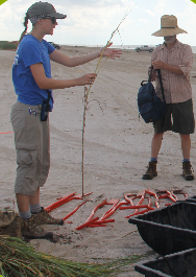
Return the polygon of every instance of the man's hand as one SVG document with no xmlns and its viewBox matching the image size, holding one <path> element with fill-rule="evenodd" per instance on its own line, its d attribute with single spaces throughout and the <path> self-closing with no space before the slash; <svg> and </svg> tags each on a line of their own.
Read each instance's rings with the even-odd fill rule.
<svg viewBox="0 0 196 277">
<path fill-rule="evenodd" d="M 156 77 L 156 70 L 153 68 L 151 75 L 151 80 L 149 81 L 153 81 L 151 82 L 155 81 Z M 150 75 L 151 69 L 151 67 L 149 67 L 148 70 L 148 75 Z"/>
<path fill-rule="evenodd" d="M 152 63 L 152 64 L 155 70 L 156 69 L 164 69 L 166 64 L 161 61 L 156 61 Z"/>
<path fill-rule="evenodd" d="M 161 61 L 154 61 L 156 62 L 152 62 L 152 64 L 155 70 L 158 69 L 164 69 L 169 71 L 178 75 L 183 75 L 183 71 L 180 68 L 180 67 L 172 65 L 170 65 Z"/>
</svg>

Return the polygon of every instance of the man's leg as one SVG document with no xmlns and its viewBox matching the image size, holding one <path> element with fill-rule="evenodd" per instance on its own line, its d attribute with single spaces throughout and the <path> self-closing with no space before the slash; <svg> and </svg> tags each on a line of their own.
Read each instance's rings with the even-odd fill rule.
<svg viewBox="0 0 196 277">
<path fill-rule="evenodd" d="M 181 144 L 183 159 L 190 160 L 191 142 L 190 134 L 186 135 L 184 135 L 180 134 L 181 140 Z"/>
<path fill-rule="evenodd" d="M 161 147 L 163 135 L 165 133 L 160 133 L 158 134 L 154 134 L 153 139 L 152 137 L 151 148 L 151 159 L 149 163 L 148 168 L 146 172 L 143 176 L 143 179 L 146 180 L 150 180 L 154 177 L 157 176 L 156 166 L 157 162 L 157 158 Z"/>
<path fill-rule="evenodd" d="M 154 134 L 153 139 L 152 137 L 151 148 L 151 158 L 155 158 L 157 159 L 162 143 L 163 134 L 165 133 L 161 133 L 159 134 Z"/>
<path fill-rule="evenodd" d="M 194 176 L 192 170 L 192 166 L 190 162 L 190 157 L 191 145 L 191 141 L 190 134 L 186 135 L 184 135 L 180 134 L 181 140 L 181 144 L 183 159 L 183 170 L 182 175 L 184 176 L 185 180 L 190 181 L 194 179 Z"/>
</svg>

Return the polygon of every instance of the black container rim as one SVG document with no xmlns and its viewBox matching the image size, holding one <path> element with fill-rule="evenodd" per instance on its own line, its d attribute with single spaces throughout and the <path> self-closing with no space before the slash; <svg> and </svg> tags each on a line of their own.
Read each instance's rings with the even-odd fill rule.
<svg viewBox="0 0 196 277">
<path fill-rule="evenodd" d="M 129 223 L 132 223 L 137 225 L 138 229 L 142 227 L 154 226 L 153 227 L 155 231 L 155 229 L 161 232 L 164 230 L 164 233 L 168 233 L 176 235 L 176 233 L 180 234 L 181 235 L 186 236 L 190 238 L 190 237 L 194 237 L 194 239 L 196 235 L 196 231 L 195 231 L 188 229 L 176 227 L 170 226 L 172 225 L 158 223 L 146 220 L 135 218 L 133 217 L 130 221 L 129 219 Z"/>
<path fill-rule="evenodd" d="M 168 275 L 161 272 L 161 271 L 154 269 L 150 268 L 146 266 L 141 263 L 137 263 L 139 264 L 135 265 L 135 270 L 140 273 L 145 274 L 148 272 L 156 274 L 156 277 L 172 277 Z"/>
<path fill-rule="evenodd" d="M 182 255 L 189 252 L 196 251 L 196 248 L 191 248 L 181 251 L 170 254 L 163 256 L 159 257 L 156 259 L 149 260 L 142 262 L 137 263 L 134 268 L 136 268 L 134 269 L 140 273 L 145 274 L 150 271 L 150 273 L 155 273 L 157 277 L 170 277 L 170 275 L 165 274 L 158 270 L 148 267 L 148 263 L 152 263 L 152 262 L 156 263 L 158 259 L 160 261 L 165 260 L 165 258 L 172 258 L 179 255 Z"/>
</svg>

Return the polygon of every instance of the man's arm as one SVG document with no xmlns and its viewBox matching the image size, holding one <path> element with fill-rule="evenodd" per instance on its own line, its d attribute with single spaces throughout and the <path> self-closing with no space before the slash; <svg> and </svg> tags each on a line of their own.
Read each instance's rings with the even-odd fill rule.
<svg viewBox="0 0 196 277">
<path fill-rule="evenodd" d="M 177 65 L 170 65 L 163 62 L 159 60 L 158 55 L 156 55 L 157 51 L 155 51 L 156 49 L 152 52 L 152 65 L 153 65 L 155 69 L 164 69 L 169 71 L 178 75 L 182 75 L 187 76 L 189 75 L 192 68 L 193 58 L 193 54 L 191 46 L 187 45 L 183 45 L 183 47 L 181 51 L 183 51 L 182 54 L 182 58 Z"/>
<path fill-rule="evenodd" d="M 156 62 L 152 62 L 152 64 L 155 70 L 156 69 L 164 69 L 169 71 L 178 75 L 183 75 L 183 71 L 177 66 L 170 65 L 165 63 L 161 61 L 154 61 Z"/>
</svg>

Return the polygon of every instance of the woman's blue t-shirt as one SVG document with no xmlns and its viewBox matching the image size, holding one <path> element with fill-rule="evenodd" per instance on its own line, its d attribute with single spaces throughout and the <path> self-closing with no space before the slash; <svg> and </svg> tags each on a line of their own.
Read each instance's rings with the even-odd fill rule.
<svg viewBox="0 0 196 277">
<path fill-rule="evenodd" d="M 51 69 L 49 53 L 50 54 L 56 49 L 52 45 L 43 39 L 41 42 L 31 35 L 29 34 L 24 36 L 18 47 L 15 58 L 12 70 L 12 77 L 15 91 L 18 96 L 18 101 L 30 105 L 38 105 L 42 104 L 44 100 L 47 100 L 48 94 L 45 89 L 40 89 L 36 83 L 30 70 L 30 66 L 37 63 L 42 63 L 47 77 L 51 79 Z M 51 111 L 53 106 L 53 101 L 52 98 L 50 101 Z"/>
</svg>

